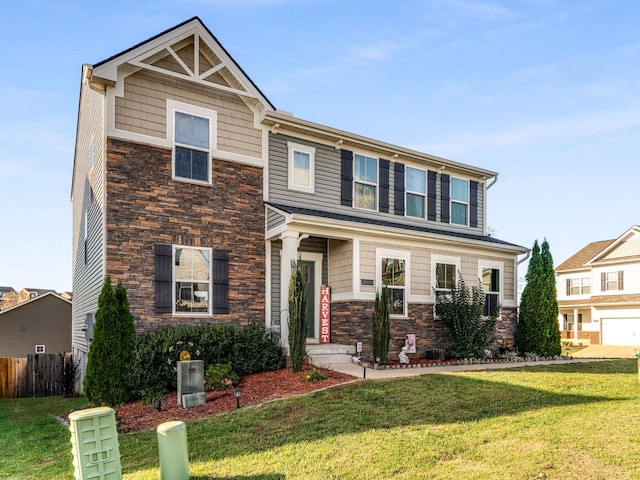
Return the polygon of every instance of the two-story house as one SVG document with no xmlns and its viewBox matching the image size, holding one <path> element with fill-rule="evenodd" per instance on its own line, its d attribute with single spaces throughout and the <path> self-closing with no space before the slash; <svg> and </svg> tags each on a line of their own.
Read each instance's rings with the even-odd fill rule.
<svg viewBox="0 0 640 480">
<path fill-rule="evenodd" d="M 633 226 L 616 239 L 592 242 L 556 267 L 559 314 L 559 321 L 562 337 L 576 341 L 587 340 L 594 344 L 636 346 L 640 346 L 640 226 Z"/>
<path fill-rule="evenodd" d="M 287 347 L 287 292 L 293 260 L 304 261 L 310 293 L 308 343 L 370 344 L 370 318 L 376 291 L 385 285 L 392 291 L 394 349 L 409 335 L 414 335 L 419 349 L 445 343 L 445 333 L 432 314 L 436 295 L 446 293 L 460 271 L 469 285 L 481 279 L 492 307 L 501 306 L 500 336 L 511 340 L 515 329 L 518 256 L 528 250 L 487 235 L 487 191 L 498 180 L 495 172 L 455 162 L 303 120 L 275 108 L 197 16 L 102 62 L 83 66 L 73 178 L 73 351 L 81 361 L 88 351 L 100 289 L 106 274 L 125 285 L 138 332 L 149 332 L 165 325 L 224 322 L 242 325 L 258 320 L 280 335 L 282 346 Z"/>
</svg>

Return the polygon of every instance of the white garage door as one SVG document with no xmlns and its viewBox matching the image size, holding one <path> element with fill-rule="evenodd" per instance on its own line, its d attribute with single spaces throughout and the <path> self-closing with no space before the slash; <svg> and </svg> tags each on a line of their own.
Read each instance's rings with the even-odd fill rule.
<svg viewBox="0 0 640 480">
<path fill-rule="evenodd" d="M 603 345 L 640 346 L 640 319 L 618 319 L 602 319 L 602 341 Z"/>
</svg>

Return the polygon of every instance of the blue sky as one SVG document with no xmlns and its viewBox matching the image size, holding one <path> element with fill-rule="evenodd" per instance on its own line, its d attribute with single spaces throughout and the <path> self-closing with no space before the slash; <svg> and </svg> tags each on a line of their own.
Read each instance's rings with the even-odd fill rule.
<svg viewBox="0 0 640 480">
<path fill-rule="evenodd" d="M 0 3 L 0 146 L 0 207 L 0 285 L 71 290 L 72 225 L 70 195 L 81 66 L 99 62 L 197 14 L 274 105 L 304 119 L 499 172 L 499 180 L 488 192 L 488 224 L 496 237 L 530 248 L 535 240 L 548 239 L 556 265 L 590 242 L 618 237 L 638 221 L 640 166 L 640 14 L 637 1 L 484 0 L 367 0 L 174 0 L 97 2 L 42 0 L 10 0 Z"/>
</svg>

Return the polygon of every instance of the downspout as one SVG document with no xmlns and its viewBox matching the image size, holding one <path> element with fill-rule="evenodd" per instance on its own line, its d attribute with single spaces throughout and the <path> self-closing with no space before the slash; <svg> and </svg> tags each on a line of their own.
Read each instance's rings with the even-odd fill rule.
<svg viewBox="0 0 640 480">
<path fill-rule="evenodd" d="M 493 181 L 492 182 L 487 184 L 485 190 L 488 190 L 497 182 L 499 173 L 495 173 L 497 174 L 493 177 Z"/>
</svg>

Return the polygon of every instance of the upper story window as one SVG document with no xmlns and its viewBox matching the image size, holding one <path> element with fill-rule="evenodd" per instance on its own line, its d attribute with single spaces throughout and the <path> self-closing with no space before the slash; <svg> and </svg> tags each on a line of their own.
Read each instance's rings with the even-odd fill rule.
<svg viewBox="0 0 640 480">
<path fill-rule="evenodd" d="M 288 142 L 288 188 L 292 190 L 296 190 L 310 193 L 314 193 L 315 148 L 290 142 Z"/>
<path fill-rule="evenodd" d="M 202 183 L 211 184 L 211 158 L 214 147 L 215 134 L 216 112 L 202 108 L 171 101 L 167 102 L 169 116 L 168 127 L 174 145 L 173 158 L 173 178 Z"/>
<path fill-rule="evenodd" d="M 353 207 L 358 208 L 376 210 L 377 201 L 378 173 L 377 159 L 363 155 L 355 154 L 354 159 L 354 192 Z"/>
<path fill-rule="evenodd" d="M 207 314 L 211 313 L 210 302 L 211 282 L 210 278 L 211 266 L 211 250 L 206 248 L 185 247 L 177 246 L 173 248 L 174 256 L 173 262 L 174 306 L 174 313 L 194 313 Z"/>
<path fill-rule="evenodd" d="M 408 216 L 420 218 L 425 218 L 426 188 L 426 171 L 407 166 L 405 171 L 406 181 L 406 215 Z"/>
<path fill-rule="evenodd" d="M 469 186 L 469 181 L 453 177 L 451 179 L 451 223 L 461 225 L 467 225 L 468 223 Z"/>
<path fill-rule="evenodd" d="M 568 280 L 568 288 L 567 295 L 573 295 L 590 294 L 590 277 L 584 277 L 582 278 L 573 278 Z"/>
<path fill-rule="evenodd" d="M 618 271 L 614 272 L 601 272 L 601 291 L 619 291 L 623 290 L 623 271 Z"/>
</svg>

